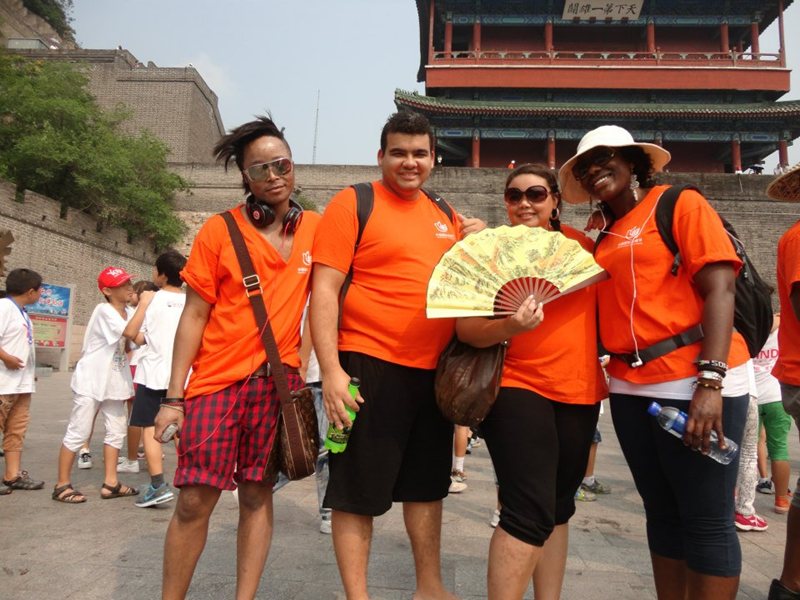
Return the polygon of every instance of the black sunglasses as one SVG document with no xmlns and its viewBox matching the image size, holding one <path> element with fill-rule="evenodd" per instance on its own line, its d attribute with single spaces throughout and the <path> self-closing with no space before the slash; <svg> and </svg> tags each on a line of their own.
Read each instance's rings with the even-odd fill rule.
<svg viewBox="0 0 800 600">
<path fill-rule="evenodd" d="M 529 186 L 525 191 L 513 187 L 505 189 L 504 196 L 505 200 L 511 204 L 518 204 L 524 197 L 531 203 L 537 203 L 543 201 L 552 193 L 543 186 L 535 185 L 537 186 Z"/>
<path fill-rule="evenodd" d="M 590 169 L 594 166 L 601 167 L 605 166 L 615 157 L 616 153 L 614 149 L 607 147 L 599 147 L 585 154 L 578 159 L 572 169 L 572 173 L 577 180 L 581 181 L 587 177 Z"/>
</svg>

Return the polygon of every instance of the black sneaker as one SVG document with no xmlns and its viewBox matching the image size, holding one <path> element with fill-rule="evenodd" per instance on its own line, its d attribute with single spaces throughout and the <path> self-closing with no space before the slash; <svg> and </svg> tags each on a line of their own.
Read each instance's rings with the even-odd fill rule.
<svg viewBox="0 0 800 600">
<path fill-rule="evenodd" d="M 773 579 L 768 595 L 767 600 L 800 600 L 800 592 L 793 591 L 784 586 L 779 580 Z"/>
</svg>

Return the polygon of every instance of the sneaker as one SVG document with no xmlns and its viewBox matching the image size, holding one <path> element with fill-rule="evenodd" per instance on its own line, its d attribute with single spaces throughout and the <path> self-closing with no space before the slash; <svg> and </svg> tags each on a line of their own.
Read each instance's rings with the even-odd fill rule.
<svg viewBox="0 0 800 600">
<path fill-rule="evenodd" d="M 499 509 L 495 509 L 489 523 L 492 528 L 496 528 L 499 523 L 500 517 L 500 511 Z"/>
<path fill-rule="evenodd" d="M 145 458 L 145 454 L 143 446 L 139 446 L 139 448 L 137 450 L 137 457 L 140 461 L 141 460 Z"/>
<path fill-rule="evenodd" d="M 774 511 L 779 514 L 783 514 L 788 513 L 790 507 L 791 497 L 790 495 L 782 496 L 777 496 L 776 494 L 774 506 Z"/>
<path fill-rule="evenodd" d="M 118 464 L 116 469 L 118 473 L 140 473 L 140 468 L 138 460 L 130 460 L 124 457 Z"/>
<path fill-rule="evenodd" d="M 168 502 L 174 499 L 174 493 L 167 482 L 165 482 L 157 488 L 155 488 L 151 485 L 149 485 L 141 496 L 141 499 L 136 501 L 135 506 L 143 508 L 153 506 Z"/>
<path fill-rule="evenodd" d="M 463 483 L 466 479 L 467 478 L 464 472 L 465 471 L 452 470 L 451 475 L 451 480 L 456 481 L 460 483 Z"/>
<path fill-rule="evenodd" d="M 12 488 L 0 482 L 0 495 L 7 495 L 12 493 Z"/>
<path fill-rule="evenodd" d="M 448 492 L 452 494 L 460 493 L 467 489 L 468 485 L 462 481 L 457 481 L 455 478 L 451 477 L 451 483 Z"/>
<path fill-rule="evenodd" d="M 800 592 L 793 591 L 786 587 L 778 580 L 774 579 L 771 584 L 769 591 L 768 600 L 800 600 Z"/>
<path fill-rule="evenodd" d="M 591 491 L 584 489 L 582 485 L 575 493 L 575 500 L 585 502 L 592 502 L 597 500 L 597 497 L 595 493 Z"/>
<path fill-rule="evenodd" d="M 759 481 L 756 487 L 756 491 L 763 494 L 774 494 L 774 490 L 772 481 L 768 479 Z"/>
<path fill-rule="evenodd" d="M 474 448 L 480 447 L 482 443 L 480 438 L 476 436 L 475 437 L 471 437 L 468 444 L 469 447 Z"/>
<path fill-rule="evenodd" d="M 610 494 L 611 490 L 610 486 L 602 483 L 597 479 L 595 479 L 594 483 L 590 485 L 584 484 L 579 485 L 582 490 L 591 492 L 596 495 L 599 494 Z"/>
<path fill-rule="evenodd" d="M 332 531 L 332 525 L 331 520 L 329 515 L 326 519 L 324 516 L 320 518 L 319 532 L 322 534 L 330 535 Z"/>
<path fill-rule="evenodd" d="M 768 525 L 766 520 L 756 514 L 746 516 L 737 512 L 735 514 L 735 525 L 738 530 L 743 531 L 764 531 L 768 529 Z"/>
<path fill-rule="evenodd" d="M 44 481 L 36 480 L 32 479 L 27 471 L 23 470 L 14 480 L 2 480 L 2 484 L 13 490 L 36 490 L 44 488 Z"/>
<path fill-rule="evenodd" d="M 91 469 L 93 465 L 92 460 L 91 454 L 87 449 L 82 449 L 79 454 L 78 457 L 77 465 L 79 469 Z"/>
</svg>

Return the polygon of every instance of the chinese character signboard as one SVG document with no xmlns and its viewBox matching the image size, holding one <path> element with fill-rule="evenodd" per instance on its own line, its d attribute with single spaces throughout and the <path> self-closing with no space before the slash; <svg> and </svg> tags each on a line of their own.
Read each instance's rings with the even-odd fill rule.
<svg viewBox="0 0 800 600">
<path fill-rule="evenodd" d="M 584 0 L 574 1 L 566 0 L 564 6 L 562 19 L 569 20 L 579 19 L 584 20 L 588 20 L 593 18 L 599 20 L 619 20 L 626 19 L 635 20 L 639 18 L 644 0 L 634 0 L 611 2 L 600 0 Z"/>
<path fill-rule="evenodd" d="M 66 349 L 67 341 L 67 329 L 71 296 L 71 288 L 48 284 L 42 284 L 42 293 L 38 302 L 26 308 L 34 326 L 34 339 L 37 347 Z"/>
</svg>

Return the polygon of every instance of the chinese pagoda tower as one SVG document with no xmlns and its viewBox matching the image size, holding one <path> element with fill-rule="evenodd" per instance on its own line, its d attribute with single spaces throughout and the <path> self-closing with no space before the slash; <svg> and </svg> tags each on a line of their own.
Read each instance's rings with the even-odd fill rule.
<svg viewBox="0 0 800 600">
<path fill-rule="evenodd" d="M 793 0 L 579 0 L 416 0 L 419 15 L 421 56 L 418 80 L 425 82 L 426 95 L 396 90 L 395 102 L 399 109 L 418 111 L 429 117 L 435 128 L 438 152 L 444 165 L 496 167 L 531 161 L 559 167 L 574 151 L 578 140 L 589 130 L 604 124 L 618 124 L 631 131 L 635 139 L 664 145 L 673 155 L 669 168 L 674 172 L 741 172 L 778 150 L 780 165 L 788 166 L 788 145 L 800 135 L 800 101 L 778 101 L 790 87 L 790 71 L 786 65 L 784 11 Z M 762 52 L 759 37 L 777 19 L 780 34 L 778 51 Z"/>
</svg>

